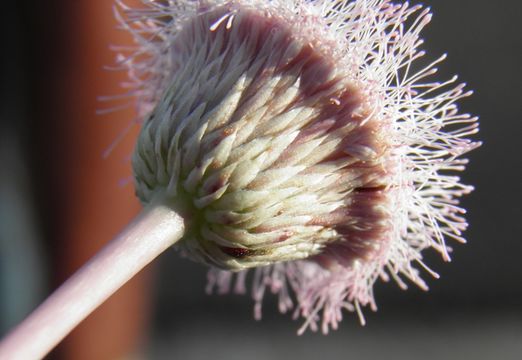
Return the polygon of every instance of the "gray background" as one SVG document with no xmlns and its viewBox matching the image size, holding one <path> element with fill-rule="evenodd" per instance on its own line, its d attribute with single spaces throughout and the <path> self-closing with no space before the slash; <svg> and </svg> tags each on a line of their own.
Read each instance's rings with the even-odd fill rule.
<svg viewBox="0 0 522 360">
<path fill-rule="evenodd" d="M 205 268 L 178 257 L 174 251 L 167 252 L 159 260 L 154 312 L 154 336 L 148 350 L 152 359 L 315 359 L 319 358 L 388 359 L 517 359 L 522 357 L 522 237 L 522 120 L 521 116 L 522 92 L 522 43 L 521 35 L 522 3 L 515 0 L 491 1 L 481 0 L 423 1 L 434 9 L 434 20 L 424 33 L 426 48 L 433 57 L 446 52 L 450 55 L 441 69 L 441 76 L 450 77 L 456 72 L 476 94 L 462 103 L 461 109 L 481 116 L 481 138 L 485 145 L 470 155 L 471 162 L 462 179 L 476 186 L 476 191 L 462 201 L 471 227 L 465 234 L 470 243 L 464 246 L 455 244 L 452 263 L 446 264 L 429 253 L 427 263 L 442 275 L 439 281 L 429 279 L 430 293 L 425 293 L 413 287 L 405 293 L 392 284 L 378 284 L 375 289 L 380 310 L 375 314 L 365 310 L 368 326 L 361 328 L 354 314 L 347 314 L 339 330 L 327 336 L 309 333 L 301 337 L 294 335 L 300 323 L 292 321 L 290 316 L 278 314 L 273 299 L 265 301 L 263 322 L 255 322 L 252 318 L 251 300 L 245 296 L 208 296 L 204 294 Z M 31 246 L 44 248 L 54 222 L 48 208 L 35 201 L 53 176 L 34 163 L 38 151 L 26 137 L 53 120 L 41 116 L 32 106 L 38 99 L 38 91 L 49 76 L 45 70 L 55 71 L 61 54 L 66 52 L 57 41 L 63 12 L 55 10 L 66 2 L 50 1 L 30 1 L 2 10 L 3 40 L 6 51 L 2 54 L 0 131 L 1 189 L 10 189 L 0 192 L 0 245 L 14 237 L 9 228 L 16 220 L 28 225 L 20 238 L 37 239 Z M 40 267 L 45 258 L 27 262 Z M 36 278 L 32 288 L 37 294 L 40 279 Z M 9 276 L 12 286 L 16 287 L 16 278 Z M 4 251 L 3 259 L 10 258 Z"/>
</svg>

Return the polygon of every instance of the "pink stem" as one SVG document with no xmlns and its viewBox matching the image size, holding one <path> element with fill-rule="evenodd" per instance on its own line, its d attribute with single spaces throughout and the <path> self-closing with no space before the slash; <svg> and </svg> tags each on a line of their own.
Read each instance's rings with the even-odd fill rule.
<svg viewBox="0 0 522 360">
<path fill-rule="evenodd" d="M 181 238 L 184 233 L 184 223 L 182 218 L 169 207 L 162 205 L 150 205 L 112 241 L 62 285 L 30 315 L 0 342 L 0 360 L 22 360 L 41 359 L 61 341 L 67 334 L 117 290 L 149 263 Z"/>
</svg>

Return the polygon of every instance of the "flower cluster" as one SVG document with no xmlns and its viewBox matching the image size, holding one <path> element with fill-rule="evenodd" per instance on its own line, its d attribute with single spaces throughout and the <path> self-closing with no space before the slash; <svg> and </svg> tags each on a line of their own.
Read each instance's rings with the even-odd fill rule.
<svg viewBox="0 0 522 360">
<path fill-rule="evenodd" d="M 458 157 L 480 145 L 465 137 L 477 132 L 476 118 L 458 112 L 456 102 L 470 94 L 454 78 L 444 82 L 429 80 L 444 57 L 423 66 L 420 33 L 432 18 L 428 10 L 407 4 L 395 4 L 387 0 L 272 0 L 143 1 L 143 8 L 131 9 L 119 2 L 121 25 L 133 34 L 138 46 L 119 60 L 129 74 L 130 95 L 135 98 L 144 121 L 133 159 L 137 195 L 145 204 L 159 196 L 180 210 L 189 224 L 188 232 L 179 246 L 187 256 L 213 267 L 209 274 L 209 290 L 229 291 L 233 284 L 237 292 L 246 291 L 246 269 L 255 268 L 252 288 L 256 317 L 261 317 L 261 303 L 266 290 L 278 294 L 280 311 L 292 309 L 306 320 L 300 331 L 336 328 L 344 310 L 357 311 L 363 321 L 360 306 L 376 307 L 372 289 L 377 279 L 393 279 L 405 289 L 404 277 L 425 288 L 415 264 L 435 275 L 422 261 L 422 250 L 432 247 L 450 260 L 445 238 L 465 242 L 461 235 L 467 225 L 457 199 L 472 190 L 450 172 L 462 170 L 466 162 Z"/>
</svg>

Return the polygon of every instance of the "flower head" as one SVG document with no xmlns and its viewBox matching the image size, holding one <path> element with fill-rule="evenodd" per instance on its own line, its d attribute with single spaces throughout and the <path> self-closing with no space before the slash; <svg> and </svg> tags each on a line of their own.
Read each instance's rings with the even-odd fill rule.
<svg viewBox="0 0 522 360">
<path fill-rule="evenodd" d="M 130 75 L 132 91 L 138 102 L 140 113 L 145 117 L 133 159 L 137 195 L 146 204 L 159 195 L 181 209 L 189 222 L 189 231 L 179 246 L 187 256 L 212 266 L 209 287 L 228 292 L 235 272 L 256 267 L 252 288 L 258 318 L 263 295 L 267 289 L 279 295 L 280 311 L 293 309 L 307 320 L 301 329 L 322 327 L 324 332 L 337 327 L 343 308 L 360 312 L 360 305 L 375 308 L 373 286 L 377 279 L 393 278 L 404 288 L 403 277 L 424 288 L 417 266 L 427 268 L 422 261 L 422 249 L 433 248 L 449 261 L 446 238 L 465 242 L 461 235 L 467 226 L 457 199 L 472 190 L 450 172 L 462 170 L 466 161 L 458 157 L 479 145 L 465 138 L 477 131 L 476 118 L 458 112 L 456 101 L 471 94 L 453 79 L 441 83 L 430 79 L 445 56 L 420 68 L 424 54 L 419 33 L 432 16 L 421 7 L 381 0 L 329 1 L 208 0 L 180 1 L 145 1 L 142 9 L 130 9 L 120 4 L 126 14 L 121 23 L 134 35 L 139 47 L 129 56 L 121 58 Z M 245 291 L 245 272 L 237 273 L 236 291 Z"/>
</svg>

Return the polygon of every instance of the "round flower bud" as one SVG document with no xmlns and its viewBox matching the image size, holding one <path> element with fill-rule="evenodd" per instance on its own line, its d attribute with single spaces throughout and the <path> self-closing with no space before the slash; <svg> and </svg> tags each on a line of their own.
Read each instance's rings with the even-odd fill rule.
<svg viewBox="0 0 522 360">
<path fill-rule="evenodd" d="M 151 1 L 145 9 L 126 9 L 127 18 L 121 23 L 134 34 L 140 46 L 134 54 L 124 59 L 142 114 L 146 114 L 133 157 L 133 165 L 137 196 L 146 204 L 159 197 L 177 209 L 187 221 L 187 234 L 178 245 L 188 257 L 216 268 L 236 271 L 256 267 L 253 289 L 257 313 L 260 317 L 260 304 L 266 287 L 279 294 L 282 312 L 293 306 L 288 287 L 292 288 L 298 301 L 297 312 L 307 319 L 304 327 L 315 329 L 319 311 L 323 309 L 322 330 L 337 326 L 343 308 L 359 310 L 359 304 L 375 307 L 372 288 L 377 278 L 387 279 L 390 275 L 405 288 L 401 275 L 425 287 L 412 263 L 423 265 L 421 250 L 433 247 L 449 260 L 446 236 L 462 241 L 461 233 L 467 227 L 456 199 L 472 190 L 447 171 L 462 170 L 465 162 L 457 157 L 479 145 L 464 137 L 477 131 L 476 118 L 458 112 L 455 102 L 469 94 L 462 85 L 450 86 L 456 79 L 444 82 L 428 80 L 443 57 L 422 67 L 413 64 L 424 56 L 418 34 L 432 16 L 419 6 L 391 3 L 386 0 L 325 1 L 208 0 L 204 1 Z M 210 285 L 227 292 L 232 278 L 232 272 L 213 270 L 210 275 Z M 241 272 L 236 290 L 243 291 L 245 276 Z"/>
<path fill-rule="evenodd" d="M 339 60 L 332 44 L 325 44 L 306 34 L 299 34 L 284 20 L 284 15 L 250 8 L 236 8 L 224 5 L 201 13 L 185 22 L 172 42 L 173 52 L 171 82 L 142 128 L 133 159 L 138 196 L 145 204 L 158 194 L 182 208 L 190 225 L 182 247 L 189 256 L 199 261 L 227 269 L 239 269 L 304 258 L 319 254 L 330 246 L 341 247 L 346 261 L 361 258 L 370 258 L 381 249 L 383 232 L 388 231 L 386 208 L 389 202 L 386 189 L 391 186 L 394 168 L 385 134 L 390 124 L 371 114 L 371 104 L 343 68 L 336 66 Z"/>
</svg>

